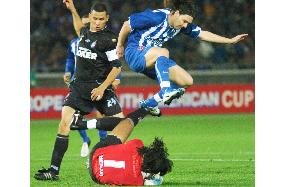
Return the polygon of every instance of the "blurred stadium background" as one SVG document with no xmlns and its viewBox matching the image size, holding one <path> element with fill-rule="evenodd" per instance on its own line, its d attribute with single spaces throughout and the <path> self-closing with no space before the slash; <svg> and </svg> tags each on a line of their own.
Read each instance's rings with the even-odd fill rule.
<svg viewBox="0 0 284 187">
<path fill-rule="evenodd" d="M 255 37 L 254 30 L 255 26 L 254 7 L 254 0 L 232 0 L 234 1 L 220 0 L 216 1 L 210 0 L 200 0 L 196 2 L 198 9 L 194 22 L 199 25 L 202 29 L 207 30 L 230 37 L 240 33 L 248 33 L 249 37 L 244 41 L 235 45 L 227 45 L 213 44 L 187 38 L 186 36 L 180 35 L 166 44 L 170 51 L 171 58 L 175 59 L 181 66 L 190 71 L 198 71 L 231 70 L 238 71 L 254 69 L 255 47 L 254 41 Z M 44 1 L 31 0 L 31 26 L 30 30 L 31 50 L 31 70 L 36 74 L 38 79 L 37 86 L 44 87 L 46 83 L 41 81 L 43 75 L 63 72 L 65 67 L 65 62 L 66 52 L 69 41 L 75 37 L 75 33 L 73 28 L 71 15 L 61 1 L 54 1 L 42 0 Z M 129 15 L 134 12 L 141 11 L 148 7 L 153 8 L 162 8 L 162 0 L 104 0 L 111 12 L 109 26 L 114 32 L 118 33 L 124 20 L 127 20 Z M 74 1 L 78 11 L 81 16 L 87 14 L 92 3 L 90 0 L 81 0 L 79 1 Z M 124 65 L 124 71 L 128 73 L 128 67 Z M 195 75 L 195 84 L 200 83 Z M 123 80 L 121 85 L 128 84 Z M 252 78 L 247 81 L 254 81 Z M 62 87 L 63 82 L 59 81 Z"/>
<path fill-rule="evenodd" d="M 222 45 L 203 42 L 180 35 L 164 45 L 169 49 L 171 58 L 175 59 L 177 63 L 190 72 L 194 79 L 194 86 L 188 89 L 184 96 L 170 107 L 161 106 L 164 114 L 173 116 L 165 116 L 160 125 L 151 124 L 153 119 L 148 119 L 137 130 L 135 135 L 149 143 L 152 137 L 159 135 L 164 136 L 177 166 L 167 179 L 175 180 L 167 185 L 172 186 L 179 185 L 250 186 L 254 186 L 254 114 L 255 94 L 254 90 L 255 44 L 255 2 L 251 0 L 198 0 L 196 2 L 198 9 L 194 22 L 199 25 L 202 29 L 230 37 L 242 33 L 248 33 L 250 37 L 236 45 Z M 48 163 L 59 119 L 62 102 L 67 92 L 67 88 L 64 84 L 63 77 L 67 47 L 69 43 L 75 36 L 71 15 L 61 1 L 31 0 L 30 29 L 31 107 L 31 176 L 36 169 Z M 121 84 L 118 90 L 118 96 L 125 113 L 138 107 L 138 101 L 151 95 L 158 89 L 155 82 L 141 75 L 129 71 L 124 61 Z M 122 24 L 132 12 L 142 11 L 146 8 L 161 8 L 163 4 L 162 0 L 103 0 L 107 5 L 111 13 L 109 25 L 114 32 L 118 33 Z M 80 175 L 84 161 L 80 160 L 79 155 L 80 140 L 79 135 L 73 135 L 73 139 L 78 139 L 76 145 L 71 143 L 69 152 L 66 156 L 64 164 L 71 169 L 77 168 L 76 173 L 65 173 L 66 178 Z M 74 1 L 80 16 L 87 14 L 92 3 L 90 0 Z M 71 183 L 65 182 L 59 184 L 62 186 L 78 186 L 79 182 L 72 178 Z M 88 176 L 84 174 L 78 181 L 87 180 L 86 186 L 91 184 Z M 78 160 L 80 164 L 68 166 L 68 160 Z M 37 147 L 47 147 L 46 151 L 39 151 Z M 35 186 L 42 185 L 33 180 L 31 184 Z M 174 116 L 181 114 L 191 116 Z M 172 126 L 179 122 L 180 126 Z M 161 123 L 157 119 L 154 123 Z M 56 120 L 44 120 L 52 118 Z M 191 137 L 186 136 L 188 132 Z M 183 169 L 185 164 L 187 169 Z M 189 147 L 188 142 L 192 143 Z M 186 163 L 181 160 L 185 159 Z"/>
</svg>

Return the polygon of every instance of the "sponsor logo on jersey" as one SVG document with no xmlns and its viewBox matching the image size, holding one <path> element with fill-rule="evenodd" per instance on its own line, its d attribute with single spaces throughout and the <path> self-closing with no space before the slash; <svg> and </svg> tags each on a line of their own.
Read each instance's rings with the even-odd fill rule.
<svg viewBox="0 0 284 187">
<path fill-rule="evenodd" d="M 97 41 L 96 41 L 91 44 L 91 48 L 95 48 Z"/>
<path fill-rule="evenodd" d="M 96 60 L 97 56 L 97 53 L 91 53 L 93 52 L 89 49 L 83 47 L 79 47 L 77 54 L 77 56 L 88 59 L 92 59 Z"/>
<path fill-rule="evenodd" d="M 103 170 L 104 160 L 103 159 L 103 155 L 100 155 L 99 158 L 99 176 L 103 176 L 104 175 Z"/>
</svg>

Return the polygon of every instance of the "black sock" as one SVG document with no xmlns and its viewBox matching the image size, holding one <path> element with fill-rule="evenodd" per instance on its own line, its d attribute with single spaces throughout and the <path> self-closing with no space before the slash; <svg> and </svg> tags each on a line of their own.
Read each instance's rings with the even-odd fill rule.
<svg viewBox="0 0 284 187">
<path fill-rule="evenodd" d="M 52 155 L 51 164 L 51 170 L 57 174 L 59 174 L 60 166 L 64 155 L 67 150 L 68 146 L 69 138 L 69 136 L 62 135 L 58 134 L 56 138 Z"/>
<path fill-rule="evenodd" d="M 127 118 L 131 119 L 133 122 L 135 127 L 138 124 L 139 120 L 143 119 L 149 113 L 146 109 L 142 108 L 140 108 L 135 111 L 128 114 L 126 118 L 111 117 L 107 117 L 98 119 L 96 125 L 96 129 L 108 131 L 112 131 L 121 121 Z"/>
<path fill-rule="evenodd" d="M 98 119 L 96 125 L 96 129 L 108 131 L 112 131 L 119 123 L 121 121 L 125 119 L 126 118 L 112 117 L 106 117 Z"/>
<path fill-rule="evenodd" d="M 133 112 L 130 113 L 125 117 L 131 119 L 133 122 L 135 127 L 137 125 L 140 120 L 144 118 L 148 113 L 149 115 L 149 113 L 146 109 L 142 108 L 138 109 Z"/>
</svg>

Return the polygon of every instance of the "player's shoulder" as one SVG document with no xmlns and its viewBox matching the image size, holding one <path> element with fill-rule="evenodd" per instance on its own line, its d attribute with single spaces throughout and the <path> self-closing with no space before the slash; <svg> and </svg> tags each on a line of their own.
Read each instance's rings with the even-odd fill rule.
<svg viewBox="0 0 284 187">
<path fill-rule="evenodd" d="M 144 146 L 144 144 L 142 140 L 138 139 L 134 139 L 129 141 L 125 144 L 131 145 L 130 146 L 134 145 L 135 147 L 139 147 L 139 148 Z"/>
<path fill-rule="evenodd" d="M 170 14 L 171 10 L 167 8 L 163 8 L 165 9 L 158 9 L 152 10 L 152 12 L 163 15 L 167 15 Z"/>
<path fill-rule="evenodd" d="M 117 34 L 113 32 L 110 28 L 106 28 L 103 30 L 104 34 L 105 34 L 110 37 L 117 37 Z"/>
<path fill-rule="evenodd" d="M 83 26 L 80 31 L 80 34 L 81 36 L 84 35 L 89 32 L 90 28 L 88 23 L 87 25 Z"/>
<path fill-rule="evenodd" d="M 152 14 L 154 18 L 160 21 L 163 21 L 166 17 L 167 19 L 167 17 L 170 13 L 170 9 L 154 9 L 156 10 L 151 10 Z"/>
<path fill-rule="evenodd" d="M 155 24 L 158 24 L 164 21 L 167 16 L 168 13 L 170 13 L 165 10 L 167 9 L 157 9 L 153 10 L 151 9 L 147 9 L 142 12 L 136 14 L 140 15 L 139 14 L 144 18 L 151 18 L 151 21 L 155 22 Z"/>
<path fill-rule="evenodd" d="M 118 38 L 117 34 L 112 31 L 111 29 L 107 28 L 103 30 L 104 35 L 103 39 L 106 43 L 110 44 L 110 46 L 116 45 L 117 39 Z"/>
</svg>

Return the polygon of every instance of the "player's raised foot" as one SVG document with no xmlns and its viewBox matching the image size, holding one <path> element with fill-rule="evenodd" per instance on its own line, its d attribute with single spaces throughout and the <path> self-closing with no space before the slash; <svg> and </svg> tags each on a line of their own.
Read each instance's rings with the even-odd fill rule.
<svg viewBox="0 0 284 187">
<path fill-rule="evenodd" d="M 40 169 L 42 170 L 38 170 L 38 171 L 34 176 L 35 179 L 40 180 L 58 180 L 59 178 L 59 176 L 53 172 L 51 168 L 46 169 L 44 168 Z"/>
<path fill-rule="evenodd" d="M 158 107 L 158 103 L 151 102 L 151 99 L 146 99 L 148 100 L 143 100 L 138 103 L 140 103 L 140 107 L 143 108 L 144 108 L 153 116 L 161 117 L 160 116 L 162 115 L 160 109 Z"/>
<path fill-rule="evenodd" d="M 72 130 L 86 130 L 87 128 L 87 123 L 84 119 L 82 115 L 76 112 L 77 113 L 74 113 L 71 121 L 70 128 Z"/>
<path fill-rule="evenodd" d="M 170 105 L 173 100 L 176 99 L 180 98 L 185 92 L 185 89 L 184 88 L 180 88 L 176 89 L 168 88 L 165 92 L 163 96 L 163 100 L 164 104 L 169 105 Z"/>
</svg>

